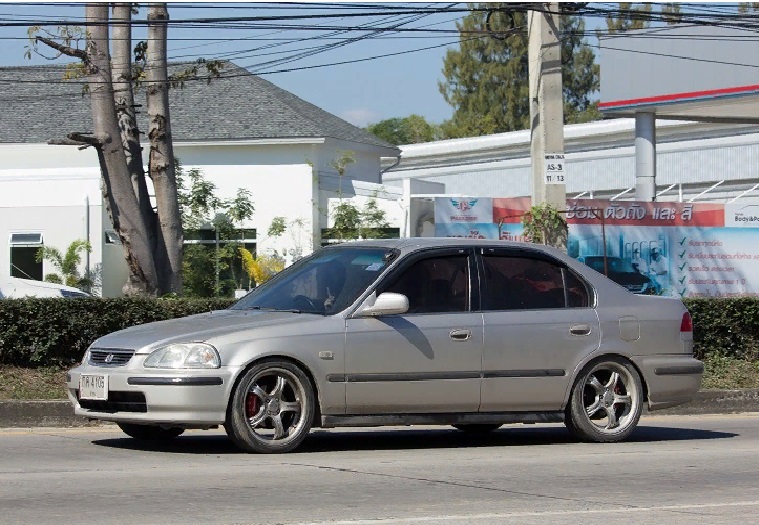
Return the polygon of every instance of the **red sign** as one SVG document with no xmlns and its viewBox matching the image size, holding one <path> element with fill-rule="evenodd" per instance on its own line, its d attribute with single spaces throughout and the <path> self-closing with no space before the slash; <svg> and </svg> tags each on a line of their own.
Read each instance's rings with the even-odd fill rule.
<svg viewBox="0 0 759 525">
<path fill-rule="evenodd" d="M 568 224 L 599 224 L 603 222 L 608 225 L 668 226 L 725 227 L 724 205 L 716 203 L 645 202 L 635 201 L 617 201 L 594 199 L 567 199 L 566 216 Z M 493 198 L 493 219 L 495 223 L 521 223 L 523 215 L 531 208 L 531 199 L 527 197 Z"/>
</svg>

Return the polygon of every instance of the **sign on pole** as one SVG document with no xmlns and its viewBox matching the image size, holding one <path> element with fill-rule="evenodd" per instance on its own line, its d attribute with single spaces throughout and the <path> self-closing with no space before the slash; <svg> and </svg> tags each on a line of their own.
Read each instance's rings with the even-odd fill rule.
<svg viewBox="0 0 759 525">
<path fill-rule="evenodd" d="M 558 184 L 566 184 L 565 173 L 565 154 L 544 154 L 545 180 L 545 185 Z"/>
</svg>

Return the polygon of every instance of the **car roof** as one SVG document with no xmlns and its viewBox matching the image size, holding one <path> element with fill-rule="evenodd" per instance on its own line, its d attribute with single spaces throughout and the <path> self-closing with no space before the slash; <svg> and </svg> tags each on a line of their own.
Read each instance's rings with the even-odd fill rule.
<svg viewBox="0 0 759 525">
<path fill-rule="evenodd" d="M 391 248 L 400 249 L 406 251 L 411 251 L 415 249 L 442 247 L 472 246 L 477 247 L 497 247 L 528 248 L 545 251 L 556 252 L 557 250 L 549 246 L 531 243 L 510 241 L 479 239 L 475 239 L 452 237 L 410 237 L 412 238 L 376 240 L 370 240 L 348 241 L 337 245 L 333 245 L 334 248 L 345 247 L 354 247 L 358 246 Z"/>
</svg>

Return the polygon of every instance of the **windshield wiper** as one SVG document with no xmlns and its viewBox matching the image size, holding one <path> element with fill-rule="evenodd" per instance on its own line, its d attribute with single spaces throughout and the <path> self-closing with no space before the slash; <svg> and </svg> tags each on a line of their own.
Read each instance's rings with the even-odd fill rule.
<svg viewBox="0 0 759 525">
<path fill-rule="evenodd" d="M 271 307 L 249 306 L 242 309 L 247 310 L 254 310 L 275 311 L 290 312 L 299 314 L 304 312 L 304 311 L 296 309 L 279 308 Z M 308 312 L 311 313 L 316 313 L 314 312 Z"/>
</svg>

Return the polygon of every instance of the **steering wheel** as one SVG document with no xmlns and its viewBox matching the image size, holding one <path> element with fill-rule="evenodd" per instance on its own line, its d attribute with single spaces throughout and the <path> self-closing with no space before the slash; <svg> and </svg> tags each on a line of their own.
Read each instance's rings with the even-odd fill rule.
<svg viewBox="0 0 759 525">
<path fill-rule="evenodd" d="M 296 309 L 314 312 L 318 312 L 319 310 L 315 302 L 310 298 L 304 295 L 298 295 L 293 297 L 293 303 Z M 303 307 L 305 304 L 305 308 Z"/>
</svg>

